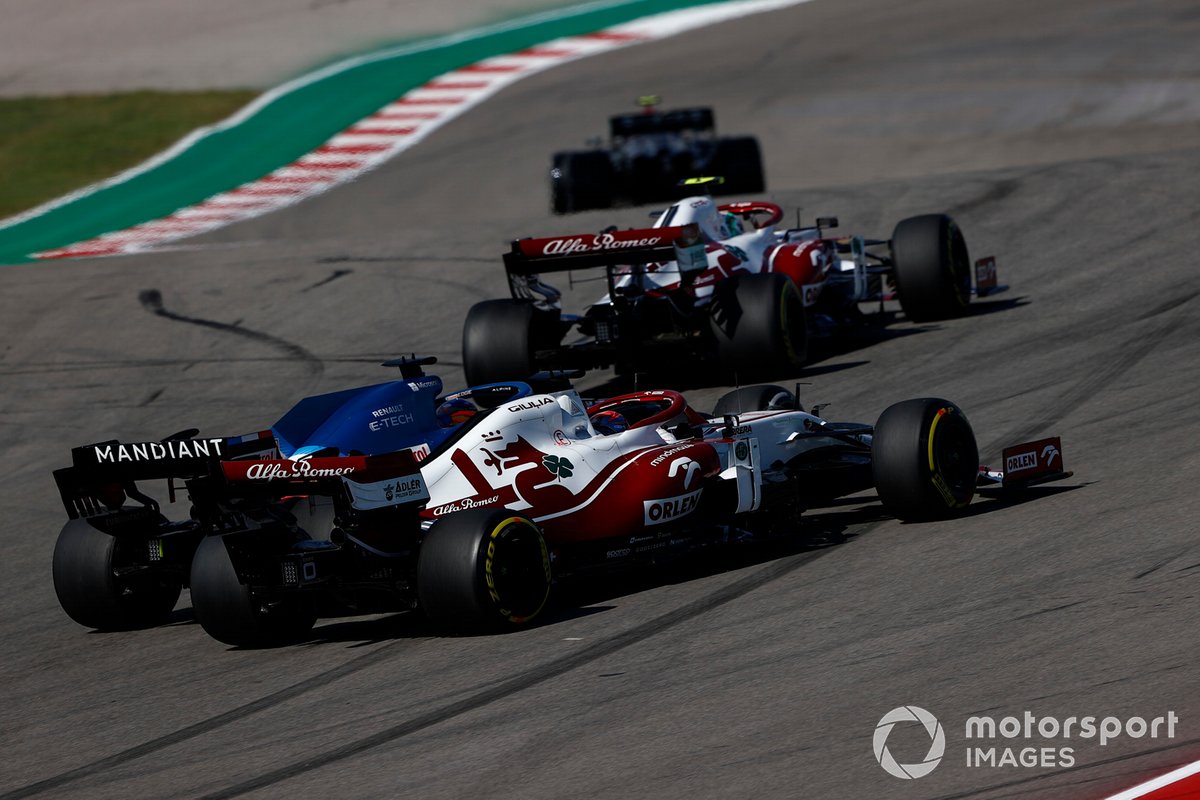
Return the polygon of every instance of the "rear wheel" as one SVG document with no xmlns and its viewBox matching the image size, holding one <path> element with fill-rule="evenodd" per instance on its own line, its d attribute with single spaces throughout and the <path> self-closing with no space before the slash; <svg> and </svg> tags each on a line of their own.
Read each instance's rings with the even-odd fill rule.
<svg viewBox="0 0 1200 800">
<path fill-rule="evenodd" d="M 421 607 L 435 625 L 451 631 L 502 630 L 526 624 L 540 613 L 550 594 L 551 570 L 547 546 L 537 526 L 526 518 L 501 509 L 473 509 L 454 514 L 436 523 L 423 541 L 419 555 L 417 588 Z"/>
<path fill-rule="evenodd" d="M 86 627 L 103 630 L 117 630 L 147 627 L 164 622 L 175 607 L 182 588 L 182 576 L 149 569 L 146 540 L 141 537 L 120 539 L 95 528 L 85 518 L 68 521 L 60 533 L 53 554 L 53 583 L 62 608 L 76 622 Z"/>
<path fill-rule="evenodd" d="M 717 402 L 713 412 L 713 417 L 722 417 L 728 415 L 737 415 L 748 412 L 775 409 L 795 409 L 795 395 L 790 391 L 778 385 L 757 385 L 739 388 L 724 395 Z"/>
<path fill-rule="evenodd" d="M 524 380 L 537 371 L 535 348 L 541 343 L 558 342 L 553 330 L 557 327 L 558 312 L 539 311 L 532 303 L 506 299 L 479 302 L 470 309 L 464 323 L 462 348 L 465 374 L 468 384 L 475 385 L 503 381 Z"/>
<path fill-rule="evenodd" d="M 300 638 L 312 628 L 316 617 L 304 602 L 305 598 L 295 594 L 267 597 L 258 595 L 240 577 L 231 557 L 227 543 L 221 536 L 208 536 L 200 543 L 193 560 L 191 572 L 191 593 L 196 619 L 210 636 L 226 644 L 244 647 L 260 647 L 286 643 Z"/>
<path fill-rule="evenodd" d="M 625 169 L 625 181 L 628 188 L 629 199 L 633 205 L 645 204 L 661 198 L 679 195 L 680 191 L 675 185 L 678 179 L 672 176 L 670 160 L 658 154 L 634 157 Z"/>
<path fill-rule="evenodd" d="M 970 300 L 971 281 L 968 252 L 964 237 L 954 220 L 944 214 L 930 214 L 906 219 L 897 224 L 892 237 L 891 246 L 898 299 L 905 314 L 911 321 L 918 322 L 950 318 L 964 313 Z"/>
<path fill-rule="evenodd" d="M 762 273 L 751 275 L 741 275 L 718 284 L 714 291 L 710 321 L 722 367 L 740 376 L 794 373 L 807 359 L 807 329 L 804 309 L 799 290 L 791 279 L 779 273 Z"/>
<path fill-rule="evenodd" d="M 962 411 L 951 402 L 937 398 L 924 398 L 900 402 L 887 408 L 877 422 L 872 440 L 872 471 L 878 494 L 886 510 L 902 520 L 930 519 L 951 516 L 965 508 L 973 497 L 979 466 L 977 447 L 971 426 Z"/>
<path fill-rule="evenodd" d="M 551 204 L 553 212 L 559 214 L 610 207 L 614 199 L 614 171 L 607 151 L 560 152 L 554 155 L 551 172 Z"/>
<path fill-rule="evenodd" d="M 760 193 L 765 191 L 765 181 L 759 145 L 754 136 L 718 139 L 716 152 L 712 167 L 713 173 L 724 178 L 724 183 L 717 187 L 720 194 L 743 194 Z"/>
</svg>

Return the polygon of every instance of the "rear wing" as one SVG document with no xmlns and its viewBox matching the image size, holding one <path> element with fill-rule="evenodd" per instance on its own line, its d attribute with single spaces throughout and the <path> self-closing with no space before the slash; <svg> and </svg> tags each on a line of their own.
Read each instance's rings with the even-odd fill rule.
<svg viewBox="0 0 1200 800">
<path fill-rule="evenodd" d="M 626 114 L 609 117 L 610 137 L 615 138 L 662 133 L 682 133 L 686 131 L 711 132 L 715 127 L 715 121 L 712 109 L 708 108 L 675 109 L 665 112 Z"/>
<path fill-rule="evenodd" d="M 542 238 L 527 238 L 513 241 L 511 251 L 504 254 L 504 263 L 508 275 L 526 277 L 539 274 L 589 268 L 677 261 L 682 269 L 707 263 L 698 225 L 693 223 L 683 226 L 642 229 Z"/>
<path fill-rule="evenodd" d="M 91 517 L 120 509 L 126 496 L 157 512 L 159 503 L 137 489 L 136 480 L 167 479 L 172 502 L 175 498 L 176 480 L 183 480 L 200 516 L 226 505 L 226 501 L 253 498 L 282 498 L 295 495 L 345 496 L 350 506 L 363 511 L 425 500 L 430 496 L 420 475 L 418 456 L 407 450 L 373 456 L 344 456 L 280 459 L 269 431 L 250 436 L 221 439 L 180 439 L 151 443 L 106 442 L 73 449 L 73 466 L 57 470 L 53 473 L 69 518 Z"/>
<path fill-rule="evenodd" d="M 95 515 L 119 506 L 126 495 L 157 511 L 158 504 L 137 490 L 135 482 L 166 478 L 174 501 L 174 480 L 198 478 L 213 472 L 223 460 L 264 458 L 277 454 L 276 443 L 270 430 L 242 436 L 200 439 L 175 437 L 153 442 L 123 442 L 112 440 L 73 448 L 71 452 L 72 466 L 54 471 L 54 477 L 66 511 L 71 519 Z"/>
<path fill-rule="evenodd" d="M 101 474 L 108 477 L 137 480 L 174 477 L 185 478 L 207 473 L 209 463 L 275 451 L 276 445 L 271 431 L 263 431 L 244 436 L 212 438 L 174 438 L 153 442 L 122 442 L 114 440 L 72 448 L 72 467 L 81 472 Z"/>
</svg>

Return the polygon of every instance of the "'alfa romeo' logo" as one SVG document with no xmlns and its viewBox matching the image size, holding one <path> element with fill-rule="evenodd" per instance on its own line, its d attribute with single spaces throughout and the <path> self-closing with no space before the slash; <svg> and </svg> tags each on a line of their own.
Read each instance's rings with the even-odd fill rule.
<svg viewBox="0 0 1200 800">
<path fill-rule="evenodd" d="M 939 721 L 929 712 L 922 708 L 910 705 L 896 708 L 886 713 L 880 720 L 874 732 L 873 743 L 874 754 L 881 767 L 890 774 L 900 779 L 913 779 L 922 777 L 933 771 L 938 765 L 944 754 L 945 748 L 945 734 Z M 887 740 L 894 726 L 899 722 L 920 722 L 932 741 L 923 761 L 913 764 L 899 764 L 891 754 L 887 747 Z"/>
</svg>

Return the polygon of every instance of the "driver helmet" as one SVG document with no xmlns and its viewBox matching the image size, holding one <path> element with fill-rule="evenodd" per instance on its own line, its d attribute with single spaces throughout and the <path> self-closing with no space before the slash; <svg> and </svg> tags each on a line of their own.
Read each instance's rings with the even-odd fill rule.
<svg viewBox="0 0 1200 800">
<path fill-rule="evenodd" d="M 686 205 L 685 213 L 676 224 L 697 223 L 704 238 L 708 241 L 720 241 L 725 235 L 725 222 L 713 199 L 707 196 L 698 196 L 683 199 L 679 204 L 682 207 Z"/>
<path fill-rule="evenodd" d="M 625 417 L 617 411 L 611 410 L 605 410 L 597 413 L 590 418 L 594 429 L 599 433 L 603 435 L 609 435 L 619 433 L 627 430 L 629 426 Z"/>
<path fill-rule="evenodd" d="M 724 222 L 724 234 L 722 238 L 730 238 L 744 233 L 744 226 L 741 219 L 735 214 L 728 212 L 723 212 L 722 215 Z"/>
<path fill-rule="evenodd" d="M 453 427 L 466 422 L 475 416 L 477 409 L 471 401 L 463 398 L 447 399 L 437 407 L 435 414 L 439 424 L 443 427 Z"/>
</svg>

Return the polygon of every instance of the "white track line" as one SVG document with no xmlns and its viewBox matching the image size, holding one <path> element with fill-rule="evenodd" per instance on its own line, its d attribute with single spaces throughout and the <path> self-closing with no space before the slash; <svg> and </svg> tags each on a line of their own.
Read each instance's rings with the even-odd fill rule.
<svg viewBox="0 0 1200 800">
<path fill-rule="evenodd" d="M 809 0 L 734 0 L 728 2 L 662 13 L 584 35 L 563 38 L 511 54 L 489 58 L 435 78 L 337 134 L 316 150 L 254 181 L 176 211 L 169 216 L 59 248 L 33 254 L 34 258 L 46 259 L 113 255 L 139 252 L 275 211 L 326 191 L 359 176 L 417 144 L 435 130 L 516 81 L 573 60 L 663 38 L 735 18 L 796 5 Z M 402 51 L 386 51 L 322 70 L 272 91 L 256 104 L 259 108 L 287 91 L 367 61 L 396 56 Z M 89 191 L 126 180 L 168 159 L 162 156 Z M 188 146 L 217 128 L 201 130 L 183 140 Z M 21 216 L 25 219 L 58 206 L 49 204 Z M 78 193 L 55 202 L 59 205 L 83 195 Z M 238 114 L 238 123 L 253 113 L 248 109 Z M 224 129 L 233 126 L 233 118 L 217 127 Z M 14 224 L 15 217 L 0 224 L 0 228 Z M 588 8 L 622 4 L 594 4 Z M 180 148 L 168 152 L 174 157 Z"/>
<path fill-rule="evenodd" d="M 1135 800 L 1160 789 L 1165 788 L 1173 784 L 1200 773 L 1200 761 L 1196 761 L 1159 777 L 1143 783 L 1105 799 L 1106 800 Z"/>
</svg>

